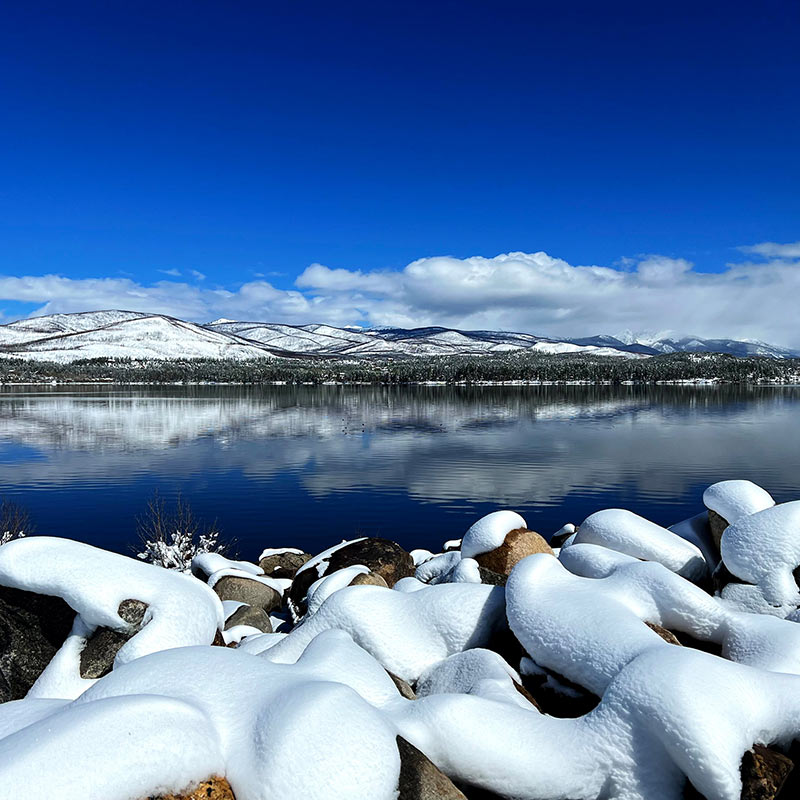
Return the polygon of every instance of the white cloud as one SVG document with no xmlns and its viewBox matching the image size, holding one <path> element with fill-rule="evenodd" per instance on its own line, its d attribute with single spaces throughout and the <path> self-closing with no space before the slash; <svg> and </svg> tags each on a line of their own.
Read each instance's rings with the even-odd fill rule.
<svg viewBox="0 0 800 800">
<path fill-rule="evenodd" d="M 174 268 L 169 269 L 159 269 L 158 272 L 173 277 L 180 277 L 181 273 L 178 269 Z"/>
<path fill-rule="evenodd" d="M 743 252 L 758 255 L 766 258 L 789 259 L 800 259 L 800 241 L 797 242 L 782 244 L 771 242 L 765 242 L 750 246 L 745 246 L 738 248 Z"/>
<path fill-rule="evenodd" d="M 800 330 L 796 323 L 796 299 L 800 294 L 800 244 L 763 243 L 740 249 L 756 256 L 759 260 L 727 265 L 722 273 L 697 272 L 687 260 L 656 255 L 625 260 L 623 270 L 600 266 L 575 266 L 542 252 L 459 259 L 447 256 L 418 259 L 400 270 L 363 270 L 331 269 L 320 264 L 310 265 L 296 280 L 296 290 L 277 289 L 264 279 L 250 281 L 233 290 L 165 280 L 147 286 L 127 278 L 73 279 L 55 275 L 0 278 L 0 299 L 40 304 L 35 314 L 117 308 L 164 313 L 201 322 L 219 317 L 299 323 L 316 322 L 344 325 L 364 321 L 378 325 L 418 326 L 437 325 L 467 328 L 518 330 L 557 336 L 578 336 L 625 331 L 668 330 L 680 335 L 761 339 L 800 348 Z"/>
<path fill-rule="evenodd" d="M 207 278 L 205 274 L 195 269 L 190 269 L 190 273 L 197 281 L 203 281 Z"/>
</svg>

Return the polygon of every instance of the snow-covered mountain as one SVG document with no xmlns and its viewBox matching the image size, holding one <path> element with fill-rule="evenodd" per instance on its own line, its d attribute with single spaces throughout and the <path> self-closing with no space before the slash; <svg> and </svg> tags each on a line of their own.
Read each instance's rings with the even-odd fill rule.
<svg viewBox="0 0 800 800">
<path fill-rule="evenodd" d="M 0 355 L 63 362 L 94 358 L 174 359 L 179 358 L 249 359 L 275 356 L 272 352 L 256 342 L 167 316 L 120 311 L 101 311 L 72 314 L 60 314 L 24 320 L 0 326 Z"/>
<path fill-rule="evenodd" d="M 738 356 L 757 355 L 779 358 L 798 356 L 796 352 L 762 343 L 724 339 L 666 338 L 644 343 L 606 335 L 569 339 L 557 339 L 516 332 L 467 331 L 438 327 L 407 329 L 387 327 L 367 329 L 339 328 L 323 324 L 295 325 L 222 319 L 202 325 L 163 315 L 112 310 L 71 314 L 58 314 L 23 320 L 0 326 L 0 356 L 67 362 L 82 359 L 103 357 L 165 360 L 181 358 L 241 359 L 309 356 L 351 358 L 457 355 L 488 355 L 524 350 L 548 354 L 578 353 L 629 358 L 638 358 L 673 352 L 719 352 Z"/>
</svg>

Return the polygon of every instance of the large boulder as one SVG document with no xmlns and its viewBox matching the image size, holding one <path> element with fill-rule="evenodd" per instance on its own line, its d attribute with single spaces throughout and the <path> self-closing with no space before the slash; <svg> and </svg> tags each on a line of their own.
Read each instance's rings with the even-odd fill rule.
<svg viewBox="0 0 800 800">
<path fill-rule="evenodd" d="M 267 613 L 280 607 L 282 598 L 279 592 L 266 584 L 253 578 L 242 577 L 234 575 L 225 575 L 217 580 L 212 587 L 222 601 L 230 600 L 240 602 L 250 606 L 261 608 Z"/>
<path fill-rule="evenodd" d="M 146 800 L 236 800 L 229 783 L 225 778 L 215 776 L 211 778 L 201 782 L 197 787 L 187 793 L 176 795 L 172 794 L 166 795 L 151 796 Z"/>
<path fill-rule="evenodd" d="M 390 540 L 375 537 L 353 542 L 344 547 L 337 550 L 332 554 L 328 563 L 327 572 L 332 572 L 352 565 L 364 565 L 373 573 L 380 575 L 391 589 L 398 580 L 406 577 L 413 576 L 415 572 L 415 567 L 412 556 L 396 543 Z"/>
<path fill-rule="evenodd" d="M 121 647 L 141 629 L 147 605 L 141 601 L 130 599 L 122 601 L 118 609 L 118 614 L 128 625 L 128 629 L 113 629 L 104 627 L 98 628 L 88 640 L 80 656 L 80 674 L 82 678 L 89 679 L 100 678 L 112 671 L 115 658 Z"/>
<path fill-rule="evenodd" d="M 553 550 L 543 537 L 537 533 L 521 527 L 508 532 L 502 544 L 490 552 L 478 554 L 474 556 L 480 567 L 497 574 L 508 576 L 515 565 L 522 559 L 535 553 L 548 553 L 553 555 Z"/>
<path fill-rule="evenodd" d="M 397 743 L 400 754 L 401 762 L 399 781 L 399 793 L 398 800 L 466 800 L 465 796 L 444 773 L 440 770 L 419 750 L 400 736 L 397 736 Z"/>
<path fill-rule="evenodd" d="M 306 596 L 311 585 L 321 577 L 347 567 L 357 565 L 362 565 L 381 577 L 391 589 L 399 579 L 415 575 L 415 567 L 412 556 L 396 543 L 390 540 L 376 537 L 350 542 L 333 551 L 326 559 L 315 565 L 297 572 L 289 593 L 290 606 L 294 609 L 295 616 L 302 616 L 306 609 Z"/>
<path fill-rule="evenodd" d="M 70 633 L 75 613 L 62 599 L 0 586 L 0 702 L 20 699 L 24 697 Z"/>
</svg>

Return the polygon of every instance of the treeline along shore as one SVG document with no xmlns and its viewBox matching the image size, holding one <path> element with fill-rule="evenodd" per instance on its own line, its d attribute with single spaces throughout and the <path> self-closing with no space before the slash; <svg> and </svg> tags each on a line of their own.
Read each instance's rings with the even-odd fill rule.
<svg viewBox="0 0 800 800">
<path fill-rule="evenodd" d="M 618 358 L 583 355 L 548 355 L 519 352 L 492 356 L 447 356 L 379 359 L 286 358 L 243 360 L 191 359 L 164 360 L 88 359 L 65 363 L 8 358 L 0 359 L 0 383 L 109 383 L 122 384 L 215 383 L 249 384 L 288 383 L 353 383 L 398 384 L 433 382 L 455 383 L 514 382 L 642 383 L 711 381 L 725 383 L 760 384 L 800 384 L 800 359 L 776 359 L 764 357 L 739 357 L 717 354 L 673 354 L 643 358 Z"/>
</svg>

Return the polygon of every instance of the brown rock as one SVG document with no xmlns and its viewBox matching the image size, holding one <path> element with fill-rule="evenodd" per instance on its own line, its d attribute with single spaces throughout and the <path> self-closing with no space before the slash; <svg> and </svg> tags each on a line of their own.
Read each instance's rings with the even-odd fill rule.
<svg viewBox="0 0 800 800">
<path fill-rule="evenodd" d="M 645 620 L 645 624 L 665 641 L 670 644 L 681 646 L 681 643 L 675 635 L 670 631 L 657 624 Z"/>
<path fill-rule="evenodd" d="M 709 509 L 708 512 L 709 523 L 712 539 L 719 552 L 722 534 L 729 524 L 723 517 L 713 510 Z"/>
<path fill-rule="evenodd" d="M 298 569 L 311 559 L 311 554 L 305 553 L 299 553 L 285 552 L 271 555 L 264 558 L 259 561 L 259 566 L 267 577 L 278 578 L 294 578 Z"/>
<path fill-rule="evenodd" d="M 786 756 L 776 751 L 761 745 L 754 745 L 752 750 L 745 752 L 741 765 L 742 789 L 741 800 L 774 800 L 778 795 L 794 766 L 792 761 Z"/>
<path fill-rule="evenodd" d="M 318 578 L 349 566 L 362 565 L 382 577 L 390 588 L 401 578 L 415 575 L 415 567 L 410 554 L 393 541 L 376 537 L 372 537 L 357 541 L 351 542 L 334 551 L 327 560 L 311 568 L 301 571 L 296 575 L 289 592 L 289 606 L 295 618 L 301 617 L 306 611 L 306 597 L 309 588 Z"/>
<path fill-rule="evenodd" d="M 479 566 L 496 573 L 509 575 L 514 565 L 523 558 L 534 553 L 547 553 L 553 555 L 553 550 L 543 537 L 537 533 L 520 527 L 507 533 L 504 543 L 493 551 L 475 556 Z"/>
<path fill-rule="evenodd" d="M 215 776 L 202 782 L 195 788 L 178 795 L 171 794 L 167 795 L 151 796 L 146 800 L 236 800 L 233 792 L 227 780 L 219 776 Z"/>
<path fill-rule="evenodd" d="M 377 573 L 371 572 L 367 573 L 362 573 L 357 575 L 352 581 L 350 585 L 356 586 L 357 585 L 371 585 L 380 586 L 385 588 L 389 588 L 387 583 L 383 577 Z"/>
<path fill-rule="evenodd" d="M 213 646 L 225 647 L 227 646 L 222 635 L 221 631 L 217 630 L 214 639 L 211 644 Z"/>
<path fill-rule="evenodd" d="M 399 580 L 404 577 L 413 576 L 415 572 L 414 562 L 409 553 L 393 541 L 376 537 L 371 537 L 350 544 L 335 551 L 330 558 L 326 574 L 350 566 L 360 564 L 369 568 L 371 572 L 376 573 L 382 577 L 390 588 Z"/>
<path fill-rule="evenodd" d="M 386 671 L 389 676 L 397 687 L 400 694 L 405 698 L 411 700 L 416 700 L 417 698 L 416 694 L 409 683 L 403 679 L 387 670 Z"/>
<path fill-rule="evenodd" d="M 273 588 L 257 580 L 236 576 L 226 575 L 219 579 L 215 584 L 213 588 L 221 600 L 232 600 L 263 609 L 267 613 L 281 606 L 281 595 Z"/>
<path fill-rule="evenodd" d="M 465 796 L 441 770 L 437 767 L 419 750 L 398 735 L 397 743 L 400 754 L 401 764 L 399 779 L 399 793 L 398 800 L 466 800 Z"/>
<path fill-rule="evenodd" d="M 512 681 L 515 689 L 538 710 L 542 713 L 542 709 L 540 705 L 533 695 L 522 685 L 513 680 Z"/>
<path fill-rule="evenodd" d="M 87 641 L 86 645 L 80 655 L 80 676 L 85 679 L 97 679 L 111 672 L 116 655 L 123 645 L 141 630 L 143 619 L 148 605 L 141 601 L 133 599 L 123 600 L 118 609 L 118 614 L 128 625 L 128 629 L 122 630 L 100 627 L 95 632 Z"/>
<path fill-rule="evenodd" d="M 789 791 L 788 779 L 795 763 L 788 757 L 770 748 L 755 744 L 752 749 L 744 753 L 740 767 L 742 786 L 740 800 L 792 800 L 798 795 Z M 704 796 L 699 793 L 688 781 L 683 796 L 685 800 L 702 800 Z M 785 791 L 780 791 L 785 785 Z"/>
</svg>

